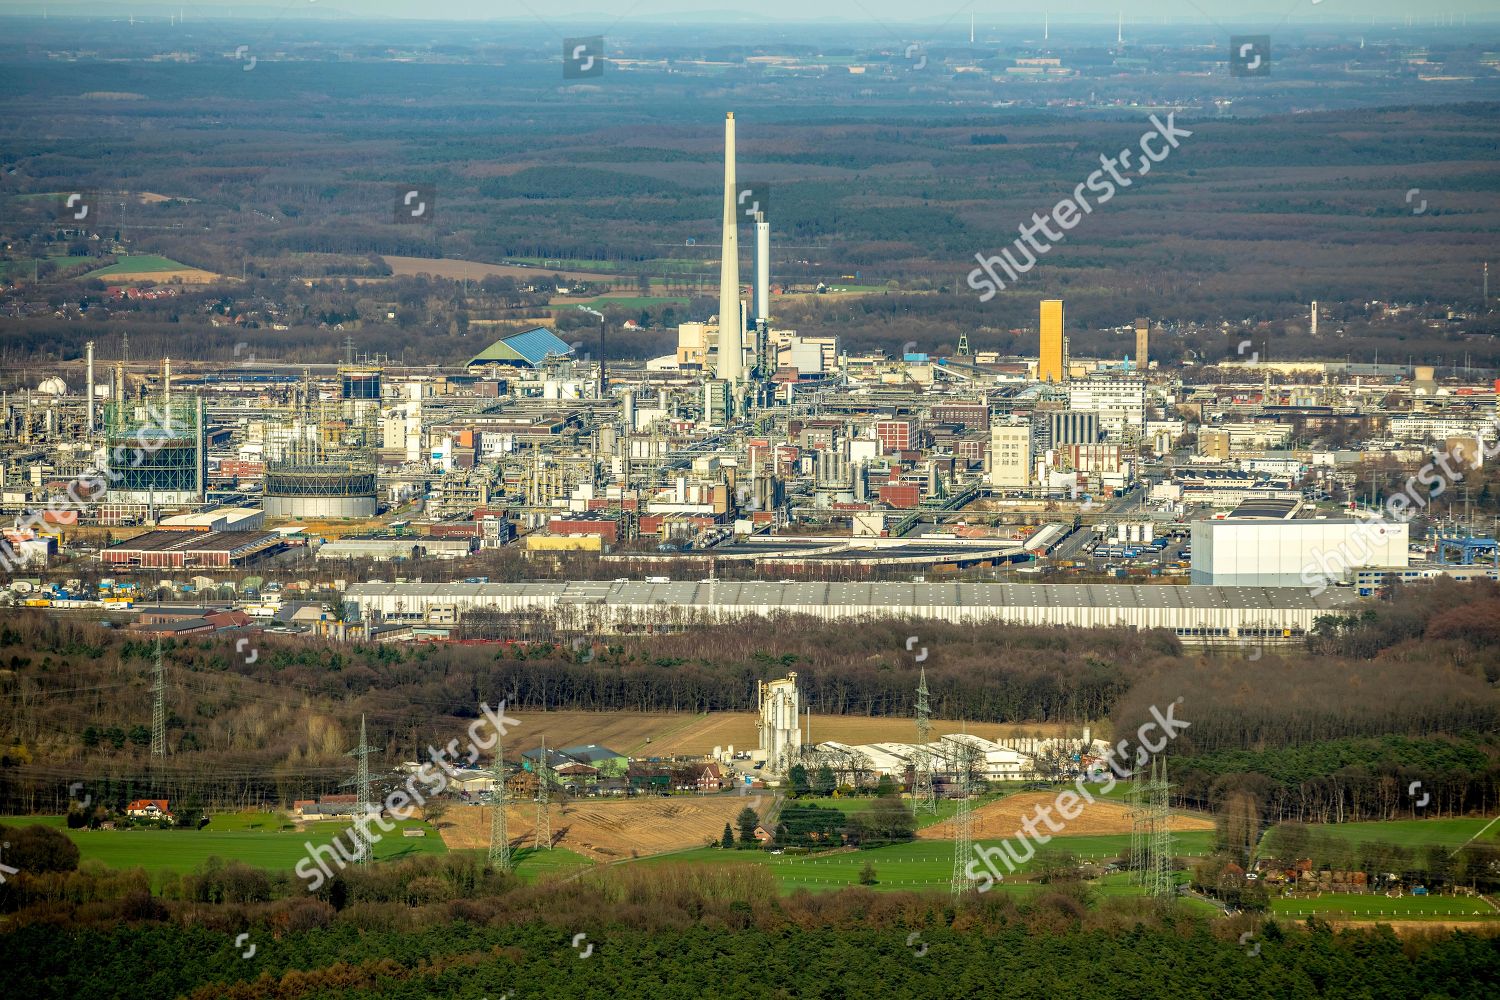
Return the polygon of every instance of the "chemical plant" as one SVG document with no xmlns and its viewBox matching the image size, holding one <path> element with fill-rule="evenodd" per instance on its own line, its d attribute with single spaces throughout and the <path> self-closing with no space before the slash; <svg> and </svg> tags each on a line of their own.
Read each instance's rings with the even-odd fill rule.
<svg viewBox="0 0 1500 1000">
<path fill-rule="evenodd" d="M 1207 378 L 1152 361 L 1152 342 L 1170 331 L 1144 317 L 1120 322 L 1125 357 L 1081 357 L 1072 349 L 1062 300 L 1037 300 L 1033 356 L 971 350 L 965 335 L 954 354 L 848 352 L 834 336 L 805 336 L 776 322 L 776 303 L 801 293 L 775 280 L 774 213 L 736 176 L 737 120 L 725 115 L 717 315 L 683 318 L 672 353 L 642 361 L 608 356 L 624 330 L 598 315 L 597 338 L 569 342 L 548 324 L 512 322 L 463 365 L 435 366 L 360 354 L 348 336 L 342 364 L 290 364 L 247 358 L 225 365 L 130 362 L 123 337 L 106 381 L 95 380 L 95 345 L 62 372 L 0 400 L 6 474 L 0 504 L 18 520 L 6 541 L 9 564 L 34 569 L 91 563 L 130 575 L 165 569 L 318 575 L 333 618 L 384 638 L 445 639 L 478 628 L 571 634 L 668 629 L 782 612 L 851 620 L 894 613 L 948 620 L 1166 629 L 1191 642 L 1295 642 L 1327 613 L 1398 580 L 1496 575 L 1497 546 L 1458 513 L 1426 544 L 1386 511 L 1360 508 L 1355 450 L 1299 444 L 1293 428 L 1311 425 L 1395 450 L 1434 438 L 1476 451 L 1493 438 L 1494 386 L 1440 384 L 1433 367 L 1231 361 Z M 588 566 L 588 580 L 495 584 L 462 568 L 498 549 L 516 549 L 539 568 Z M 92 474 L 108 480 L 99 500 L 70 501 L 68 484 Z M 404 563 L 427 566 L 422 580 L 403 579 Z M 222 590 L 239 581 L 217 576 L 199 580 Z M 1399 417 L 1381 413 L 1403 398 L 1409 405 Z"/>
</svg>

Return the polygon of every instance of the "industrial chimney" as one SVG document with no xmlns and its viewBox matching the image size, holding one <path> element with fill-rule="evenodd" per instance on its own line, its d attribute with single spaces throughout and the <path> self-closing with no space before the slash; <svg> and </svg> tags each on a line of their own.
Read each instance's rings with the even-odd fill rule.
<svg viewBox="0 0 1500 1000">
<path fill-rule="evenodd" d="M 743 377 L 743 339 L 741 309 L 739 294 L 739 268 L 737 234 L 737 188 L 735 164 L 735 127 L 734 112 L 728 112 L 725 121 L 725 146 L 723 220 L 721 243 L 721 273 L 719 295 L 719 315 L 718 376 L 730 384 L 731 388 L 741 382 Z"/>
<path fill-rule="evenodd" d="M 89 341 L 86 345 L 86 371 L 85 386 L 86 408 L 86 428 L 88 433 L 92 434 L 95 428 L 94 417 L 94 390 L 95 380 L 94 357 L 94 341 Z"/>
<path fill-rule="evenodd" d="M 756 253 L 755 258 L 754 319 L 758 325 L 766 323 L 769 317 L 770 226 L 763 213 L 757 212 L 755 219 Z"/>
</svg>

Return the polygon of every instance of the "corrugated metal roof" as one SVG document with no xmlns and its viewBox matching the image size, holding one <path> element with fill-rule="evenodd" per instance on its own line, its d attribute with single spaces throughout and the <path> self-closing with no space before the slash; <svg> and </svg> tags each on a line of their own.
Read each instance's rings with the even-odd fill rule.
<svg viewBox="0 0 1500 1000">
<path fill-rule="evenodd" d="M 467 584 L 458 583 L 354 584 L 346 590 L 346 599 L 397 597 L 490 599 L 545 596 L 566 603 L 603 603 L 611 605 L 649 605 L 657 603 L 686 607 L 723 606 L 853 606 L 885 609 L 893 615 L 911 614 L 914 608 L 937 607 L 990 608 L 994 607 L 1216 609 L 1326 609 L 1345 603 L 1347 596 L 1330 592 L 1315 595 L 1303 587 L 1248 587 L 1111 584 L 913 583 L 878 582 L 796 583 L 721 581 L 713 582 L 679 581 L 664 583 L 585 581 Z"/>
<path fill-rule="evenodd" d="M 504 362 L 520 360 L 534 367 L 539 365 L 549 356 L 565 356 L 573 354 L 571 346 L 557 337 L 550 329 L 539 327 L 502 338 L 471 359 L 470 365 L 489 361 Z"/>
</svg>

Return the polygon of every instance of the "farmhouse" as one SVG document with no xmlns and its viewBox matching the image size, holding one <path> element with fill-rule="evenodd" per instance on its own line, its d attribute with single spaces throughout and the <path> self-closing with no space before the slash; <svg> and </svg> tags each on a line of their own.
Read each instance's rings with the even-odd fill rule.
<svg viewBox="0 0 1500 1000">
<path fill-rule="evenodd" d="M 131 818 L 172 820 L 172 815 L 169 810 L 169 799 L 142 799 L 130 802 L 126 808 L 126 815 Z"/>
</svg>

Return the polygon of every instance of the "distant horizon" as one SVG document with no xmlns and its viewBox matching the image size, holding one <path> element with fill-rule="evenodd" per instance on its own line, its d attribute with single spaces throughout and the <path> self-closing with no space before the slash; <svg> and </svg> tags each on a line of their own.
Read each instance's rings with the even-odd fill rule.
<svg viewBox="0 0 1500 1000">
<path fill-rule="evenodd" d="M 1477 23 L 1500 23 L 1500 11 L 1487 0 L 1449 0 L 1442 12 L 1414 13 L 1405 0 L 1372 0 L 1353 12 L 1330 1 L 1326 7 L 1317 0 L 1287 5 L 1284 0 L 1253 0 L 1233 5 L 1217 0 L 1138 0 L 1131 4 L 1104 5 L 1094 0 L 1055 0 L 1045 8 L 1022 12 L 984 9 L 982 2 L 943 4 L 930 16 L 912 17 L 912 6 L 896 0 L 766 0 L 753 12 L 741 9 L 709 10 L 681 0 L 621 0 L 605 7 L 599 0 L 518 0 L 505 12 L 474 0 L 443 4 L 443 13 L 436 17 L 433 5 L 406 0 L 205 0 L 198 2 L 45 2 L 41 0 L 0 0 L 0 17 L 169 17 L 181 10 L 187 22 L 200 21 L 280 19 L 290 21 L 416 21 L 430 23 L 497 23 L 562 21 L 609 25 L 638 21 L 690 23 L 825 24 L 967 28 L 972 13 L 977 30 L 1041 23 L 1048 19 L 1055 25 L 1112 27 L 1122 14 L 1125 24 L 1186 27 L 1209 24 L 1255 26 L 1265 30 L 1288 26 L 1397 26 L 1423 28 L 1460 27 L 1468 18 Z"/>
</svg>

